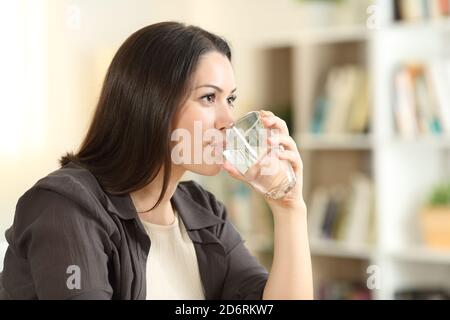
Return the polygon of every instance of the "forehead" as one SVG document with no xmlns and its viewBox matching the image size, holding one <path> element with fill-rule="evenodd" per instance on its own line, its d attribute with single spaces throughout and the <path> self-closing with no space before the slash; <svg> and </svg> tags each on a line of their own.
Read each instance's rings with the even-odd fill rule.
<svg viewBox="0 0 450 320">
<path fill-rule="evenodd" d="M 193 75 L 193 81 L 194 86 L 208 84 L 212 84 L 226 89 L 230 86 L 234 86 L 234 72 L 232 66 L 230 62 L 226 56 L 220 53 L 216 52 L 209 52 L 209 53 L 202 55 L 199 60 L 195 71 Z"/>
</svg>

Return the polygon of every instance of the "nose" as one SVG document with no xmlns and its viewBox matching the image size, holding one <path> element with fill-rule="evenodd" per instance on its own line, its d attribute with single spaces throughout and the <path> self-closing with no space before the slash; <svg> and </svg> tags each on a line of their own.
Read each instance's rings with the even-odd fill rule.
<svg viewBox="0 0 450 320">
<path fill-rule="evenodd" d="M 220 110 L 217 111 L 216 114 L 215 128 L 219 130 L 224 131 L 229 128 L 231 128 L 234 124 L 234 118 L 230 109 L 231 108 L 225 107 L 219 107 Z"/>
</svg>

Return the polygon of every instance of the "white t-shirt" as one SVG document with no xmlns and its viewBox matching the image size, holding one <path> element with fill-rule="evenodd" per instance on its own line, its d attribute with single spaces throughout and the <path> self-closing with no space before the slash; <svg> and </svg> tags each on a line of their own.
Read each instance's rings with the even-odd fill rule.
<svg viewBox="0 0 450 320">
<path fill-rule="evenodd" d="M 141 220 L 151 240 L 151 246 L 147 261 L 146 270 L 147 291 L 146 300 L 159 300 L 163 299 L 172 300 L 205 300 L 204 290 L 201 280 L 195 249 L 192 241 L 189 237 L 182 221 L 178 216 L 178 212 L 174 211 L 175 215 L 175 221 L 170 225 L 162 225 L 154 224 Z"/>
</svg>

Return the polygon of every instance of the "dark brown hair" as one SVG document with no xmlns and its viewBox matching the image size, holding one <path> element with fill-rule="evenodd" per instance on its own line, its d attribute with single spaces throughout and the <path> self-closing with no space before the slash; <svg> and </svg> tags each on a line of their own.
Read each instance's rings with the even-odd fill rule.
<svg viewBox="0 0 450 320">
<path fill-rule="evenodd" d="M 147 26 L 135 32 L 124 42 L 115 55 L 108 69 L 93 119 L 86 136 L 77 153 L 68 153 L 60 159 L 61 167 L 72 161 L 89 170 L 97 179 L 104 190 L 112 194 L 120 195 L 135 191 L 153 181 L 161 168 L 164 168 L 163 186 L 158 200 L 154 207 L 158 206 L 166 193 L 168 181 L 171 174 L 170 138 L 179 107 L 184 103 L 191 78 L 201 55 L 213 51 L 224 54 L 231 62 L 230 48 L 224 39 L 195 26 L 189 26 L 176 22 L 162 22 Z"/>
</svg>

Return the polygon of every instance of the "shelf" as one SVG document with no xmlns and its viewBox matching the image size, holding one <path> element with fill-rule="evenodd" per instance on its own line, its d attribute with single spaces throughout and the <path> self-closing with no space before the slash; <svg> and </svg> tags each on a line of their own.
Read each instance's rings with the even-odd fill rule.
<svg viewBox="0 0 450 320">
<path fill-rule="evenodd" d="M 303 134 L 298 137 L 299 147 L 300 149 L 311 150 L 331 150 L 335 149 L 340 150 L 368 150 L 372 149 L 373 145 L 372 137 L 369 135 L 363 135 L 365 134 L 357 135 L 348 134 L 336 135 L 323 135 Z"/>
<path fill-rule="evenodd" d="M 424 21 L 412 22 L 404 21 L 392 23 L 381 28 L 382 31 L 387 30 L 387 31 L 404 32 L 413 32 L 429 30 L 430 31 L 437 31 L 450 32 L 450 19 L 441 19 L 443 20 L 431 21 Z"/>
<path fill-rule="evenodd" d="M 444 136 L 440 137 L 436 136 L 423 136 L 414 138 L 398 137 L 394 137 L 390 139 L 382 139 L 377 141 L 380 143 L 375 143 L 376 141 L 372 136 L 363 134 L 359 135 L 346 134 L 338 135 L 301 134 L 296 138 L 300 149 L 309 150 L 369 150 L 376 147 L 374 145 L 387 145 L 392 144 L 396 145 L 424 147 L 431 147 L 443 149 L 450 149 L 450 136 Z"/>
<path fill-rule="evenodd" d="M 299 46 L 319 44 L 329 44 L 347 42 L 351 42 L 366 41 L 368 37 L 369 32 L 365 25 L 362 26 L 357 25 L 353 26 L 344 26 L 326 27 L 310 29 L 306 29 L 302 31 L 295 31 L 281 34 L 277 33 L 269 34 L 265 34 L 264 38 L 260 40 L 260 45 L 273 47 L 282 46 Z"/>
<path fill-rule="evenodd" d="M 316 29 L 300 34 L 298 42 L 300 45 L 309 44 L 324 44 L 331 43 L 346 42 L 365 41 L 368 36 L 368 29 L 364 26 L 339 26 L 332 28 L 333 27 L 321 28 Z"/>
<path fill-rule="evenodd" d="M 422 136 L 420 137 L 412 138 L 396 137 L 389 141 L 394 144 L 409 145 L 413 145 L 421 147 L 425 146 L 426 147 L 431 146 L 433 147 L 445 149 L 450 148 L 450 137 L 446 136 L 440 136 L 442 137 L 434 136 Z"/>
<path fill-rule="evenodd" d="M 393 70 L 400 63 L 407 61 L 423 61 L 448 56 L 450 47 L 444 42 L 450 30 L 450 19 L 438 21 L 387 23 L 377 30 L 370 30 L 365 26 L 321 28 L 288 33 L 280 36 L 274 33 L 266 34 L 263 41 L 268 40 L 264 49 L 275 50 L 284 50 L 281 56 L 288 62 L 274 66 L 266 73 L 271 76 L 274 70 L 282 70 L 285 81 L 272 80 L 272 84 L 284 87 L 291 81 L 290 89 L 292 110 L 292 124 L 297 130 L 294 137 L 300 152 L 304 151 L 304 189 L 309 199 L 317 186 L 332 186 L 346 183 L 353 172 L 362 172 L 372 178 L 374 199 L 374 222 L 373 245 L 324 239 L 311 239 L 310 246 L 314 267 L 314 277 L 320 281 L 343 279 L 348 282 L 355 276 L 367 279 L 367 265 L 377 265 L 382 267 L 384 283 L 374 294 L 376 299 L 392 299 L 396 291 L 405 285 L 430 284 L 443 282 L 450 275 L 450 250 L 446 252 L 417 247 L 391 252 L 393 248 L 416 235 L 411 213 L 430 186 L 448 171 L 448 157 L 450 153 L 450 135 L 419 135 L 412 139 L 403 138 L 396 132 L 392 104 L 395 99 L 392 82 Z M 323 93 L 327 73 L 332 67 L 353 64 L 366 68 L 370 86 L 369 133 L 315 134 L 310 132 L 317 96 Z M 386 0 L 379 3 L 381 21 L 387 21 L 392 15 L 391 1 Z M 287 96 L 286 92 L 282 90 L 281 97 Z"/>
<path fill-rule="evenodd" d="M 391 252 L 391 258 L 402 261 L 412 263 L 438 264 L 446 264 L 450 265 L 450 250 L 442 250 L 432 249 L 425 247 L 413 247 Z"/>
<path fill-rule="evenodd" d="M 322 256 L 344 258 L 356 259 L 365 260 L 370 260 L 373 255 L 373 249 L 371 246 L 364 244 L 354 244 L 350 245 L 346 243 L 333 240 L 319 239 L 312 239 L 310 243 L 311 252 L 313 256 Z"/>
</svg>

